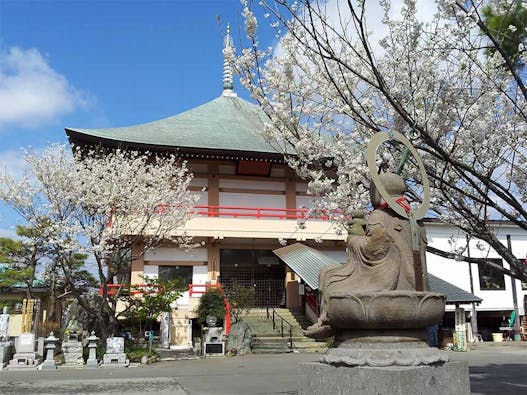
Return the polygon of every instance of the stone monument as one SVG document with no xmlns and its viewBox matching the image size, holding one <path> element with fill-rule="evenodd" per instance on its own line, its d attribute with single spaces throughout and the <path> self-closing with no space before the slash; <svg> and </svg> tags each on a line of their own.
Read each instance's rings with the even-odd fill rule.
<svg viewBox="0 0 527 395">
<path fill-rule="evenodd" d="M 170 313 L 164 311 L 161 315 L 160 333 L 161 343 L 161 347 L 167 349 L 171 348 L 170 347 L 170 338 L 169 334 L 170 330 Z"/>
<path fill-rule="evenodd" d="M 88 358 L 86 362 L 85 368 L 98 368 L 99 366 L 96 354 L 97 347 L 97 343 L 99 339 L 96 335 L 94 331 L 92 331 L 90 336 L 88 339 L 88 347 L 89 351 Z"/>
<path fill-rule="evenodd" d="M 39 365 L 40 359 L 35 351 L 35 335 L 32 333 L 22 333 L 18 338 L 16 344 L 16 352 L 12 359 L 7 367 L 9 370 L 24 369 L 34 369 Z"/>
<path fill-rule="evenodd" d="M 9 316 L 7 307 L 3 307 L 3 311 L 0 315 L 0 371 L 4 368 L 10 360 L 12 356 L 13 352 L 13 344 L 9 336 Z"/>
<path fill-rule="evenodd" d="M 350 235 L 348 239 L 348 260 L 346 264 L 326 267 L 319 273 L 319 289 L 322 295 L 321 310 L 319 320 L 306 330 L 306 335 L 318 339 L 334 336 L 336 347 L 331 349 L 316 363 L 303 364 L 300 369 L 300 394 L 420 394 L 436 395 L 443 394 L 465 395 L 470 393 L 467 362 L 449 362 L 446 353 L 428 346 L 426 328 L 439 322 L 443 316 L 446 298 L 441 294 L 429 292 L 426 272 L 425 249 L 426 239 L 424 229 L 417 221 L 425 215 L 429 206 L 428 182 L 423 165 L 411 143 L 399 133 L 380 132 L 373 137 L 368 148 L 368 162 L 373 181 L 370 196 L 374 211 L 366 218 L 364 235 Z M 404 196 L 406 186 L 402 177 L 392 173 L 376 174 L 375 159 L 377 145 L 389 139 L 399 140 L 412 153 L 420 168 L 424 193 L 423 202 L 418 209 L 412 208 Z"/>
<path fill-rule="evenodd" d="M 79 367 L 84 364 L 83 353 L 83 346 L 76 331 L 72 331 L 66 330 L 63 338 L 62 347 L 64 362 L 63 366 L 68 367 Z"/>
<path fill-rule="evenodd" d="M 54 355 L 56 347 L 56 344 L 59 339 L 55 337 L 53 332 L 51 332 L 48 338 L 45 339 L 46 358 L 40 366 L 40 369 L 45 370 L 54 370 L 58 368 L 54 359 Z"/>
<path fill-rule="evenodd" d="M 219 356 L 225 354 L 225 349 L 224 332 L 222 327 L 216 327 L 217 317 L 208 315 L 206 318 L 207 327 L 203 329 L 205 330 L 203 343 L 204 347 L 202 351 L 204 356 L 212 356 L 214 355 Z"/>
<path fill-rule="evenodd" d="M 124 337 L 112 337 L 107 339 L 106 352 L 103 357 L 103 361 L 100 366 L 104 368 L 109 367 L 129 367 L 129 360 L 124 352 Z"/>
</svg>

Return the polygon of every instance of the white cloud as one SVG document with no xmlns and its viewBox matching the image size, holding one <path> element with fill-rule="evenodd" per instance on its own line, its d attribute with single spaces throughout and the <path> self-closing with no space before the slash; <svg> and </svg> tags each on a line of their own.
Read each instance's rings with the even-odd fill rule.
<svg viewBox="0 0 527 395">
<path fill-rule="evenodd" d="M 3 125 L 36 126 L 52 121 L 61 115 L 69 113 L 80 107 L 85 106 L 87 102 L 85 93 L 71 85 L 65 77 L 51 68 L 47 61 L 36 48 L 25 50 L 17 47 L 13 47 L 6 51 L 0 50 L 0 130 Z"/>
<path fill-rule="evenodd" d="M 338 33 L 348 38 L 356 38 L 355 28 L 352 19 L 352 15 L 346 0 L 327 0 L 321 8 L 326 18 L 326 22 Z M 375 55 L 380 55 L 383 51 L 379 45 L 379 41 L 388 35 L 388 27 L 382 21 L 384 14 L 383 8 L 378 0 L 369 0 L 365 2 L 365 23 L 370 45 Z M 431 0 L 416 0 L 416 15 L 418 20 L 423 23 L 430 23 L 437 12 L 437 5 L 435 1 Z M 404 0 L 391 0 L 390 5 L 389 17 L 393 19 L 400 19 L 402 9 L 404 4 Z M 273 54 L 278 57 L 283 55 L 283 49 L 279 40 L 275 47 Z M 316 21 L 317 30 L 321 28 L 320 21 Z M 357 8 L 357 2 L 352 0 L 352 4 Z M 333 33 L 329 32 L 329 37 L 335 37 Z"/>
<path fill-rule="evenodd" d="M 24 153 L 20 150 L 7 150 L 0 152 L 0 174 L 8 174 L 16 179 L 21 178 L 24 174 L 27 168 L 27 164 L 24 158 Z"/>
<path fill-rule="evenodd" d="M 20 236 L 18 236 L 15 229 L 10 229 L 0 228 L 0 237 L 3 238 L 8 238 L 17 240 L 20 239 Z"/>
</svg>

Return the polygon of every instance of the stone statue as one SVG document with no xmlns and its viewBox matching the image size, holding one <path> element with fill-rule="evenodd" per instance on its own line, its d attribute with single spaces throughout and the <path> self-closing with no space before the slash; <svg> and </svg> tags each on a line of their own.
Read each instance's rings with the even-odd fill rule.
<svg viewBox="0 0 527 395">
<path fill-rule="evenodd" d="M 373 184 L 370 190 L 371 203 L 375 210 L 366 219 L 364 235 L 349 235 L 348 240 L 348 262 L 343 265 L 331 265 L 323 268 L 319 274 L 319 288 L 323 297 L 320 316 L 317 322 L 306 330 L 306 335 L 315 338 L 325 338 L 332 335 L 333 331 L 329 324 L 329 320 L 326 307 L 330 298 L 334 295 L 349 291 L 356 293 L 402 290 L 407 291 L 416 290 L 415 272 L 413 262 L 410 225 L 407 219 L 401 217 L 388 207 Z M 409 203 L 403 195 L 407 188 L 401 176 L 391 173 L 382 173 L 380 178 L 388 194 L 409 211 Z M 419 226 L 421 240 L 420 251 L 424 263 L 426 236 L 423 227 Z M 351 224 L 357 223 L 356 218 Z"/>
<path fill-rule="evenodd" d="M 3 312 L 0 316 L 0 341 L 4 341 L 9 340 L 9 318 L 8 309 L 7 307 L 3 307 Z"/>
<path fill-rule="evenodd" d="M 343 265 L 326 266 L 319 274 L 319 290 L 322 297 L 319 320 L 306 330 L 306 334 L 314 338 L 334 337 L 334 346 L 321 356 L 319 362 L 305 363 L 300 369 L 300 394 L 339 393 L 346 387 L 346 393 L 405 394 L 469 394 L 468 364 L 461 362 L 448 363 L 448 355 L 436 348 L 428 346 L 426 328 L 438 323 L 444 315 L 446 296 L 428 290 L 425 259 L 425 233 L 422 225 L 417 222 L 427 214 L 430 202 L 429 185 L 424 166 L 411 142 L 398 132 L 378 132 L 369 140 L 367 156 L 372 182 L 370 193 L 374 211 L 367 217 L 363 234 L 356 235 L 361 229 L 358 219 L 352 219 L 348 241 L 348 261 Z M 419 167 L 423 195 L 420 205 L 411 208 L 404 195 L 406 187 L 402 178 L 395 174 L 377 174 L 376 150 L 381 143 L 394 140 L 403 144 Z M 401 159 L 401 167 L 406 159 L 404 154 Z"/>
</svg>

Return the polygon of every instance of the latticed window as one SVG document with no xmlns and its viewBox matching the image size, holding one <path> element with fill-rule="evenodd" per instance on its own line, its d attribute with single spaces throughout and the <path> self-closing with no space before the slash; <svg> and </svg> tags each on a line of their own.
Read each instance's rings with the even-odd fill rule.
<svg viewBox="0 0 527 395">
<path fill-rule="evenodd" d="M 220 281 L 222 285 L 227 293 L 235 286 L 249 288 L 254 288 L 255 302 L 255 306 L 280 306 L 285 304 L 285 265 L 269 250 L 243 250 L 225 249 L 220 251 Z"/>
<path fill-rule="evenodd" d="M 480 288 L 482 290 L 505 290 L 504 274 L 493 267 L 489 265 L 485 264 L 479 264 L 478 267 L 479 272 Z M 487 259 L 488 261 L 503 267 L 503 263 L 502 259 L 495 258 L 497 259 Z"/>
</svg>

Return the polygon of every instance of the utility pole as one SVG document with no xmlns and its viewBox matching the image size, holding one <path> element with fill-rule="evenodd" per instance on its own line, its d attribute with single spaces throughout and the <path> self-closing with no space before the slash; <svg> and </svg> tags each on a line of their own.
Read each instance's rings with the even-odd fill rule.
<svg viewBox="0 0 527 395">
<path fill-rule="evenodd" d="M 471 305 L 471 324 L 473 337 L 477 339 L 478 331 L 477 312 L 476 308 L 476 304 L 474 301 Z M 474 293 L 473 275 L 472 270 L 472 263 L 468 262 L 469 273 L 470 281 L 470 291 L 473 295 Z M 466 235 L 467 251 L 467 255 L 469 259 L 471 257 L 470 250 L 470 244 L 469 246 L 470 239 L 468 235 Z"/>
<path fill-rule="evenodd" d="M 513 297 L 513 304 L 515 315 L 514 313 L 515 318 L 513 324 L 513 339 L 516 341 L 521 340 L 520 331 L 519 315 L 517 298 L 516 283 L 516 279 L 511 276 L 511 281 Z M 511 236 L 507 234 L 507 245 L 508 249 L 512 254 Z M 512 267 L 511 271 L 514 275 L 514 270 Z"/>
</svg>

